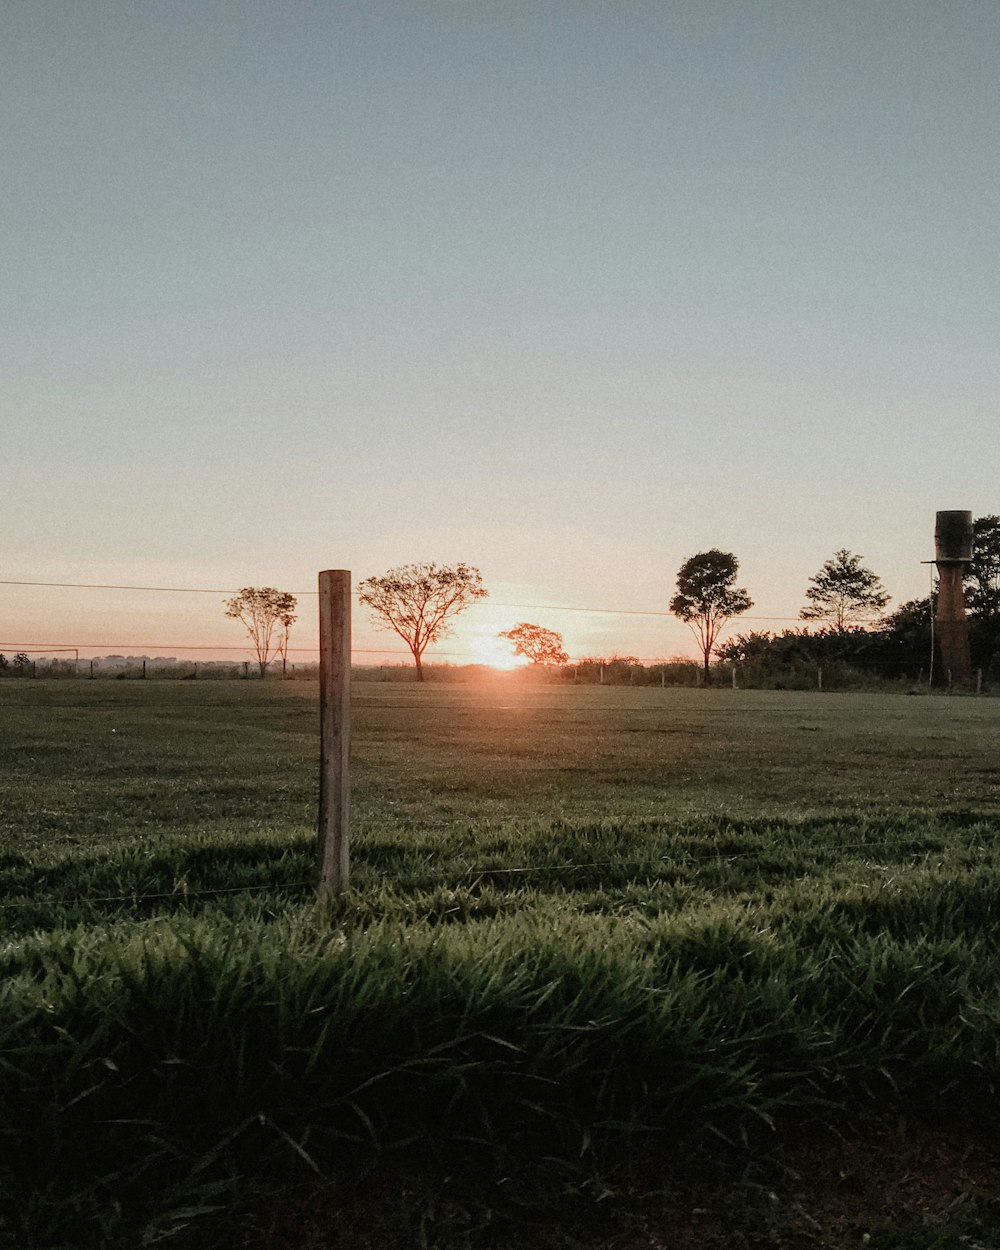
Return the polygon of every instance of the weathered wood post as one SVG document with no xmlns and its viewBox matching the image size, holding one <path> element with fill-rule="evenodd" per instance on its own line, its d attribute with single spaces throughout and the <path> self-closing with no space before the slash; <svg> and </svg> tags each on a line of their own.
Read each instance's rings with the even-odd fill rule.
<svg viewBox="0 0 1000 1250">
<path fill-rule="evenodd" d="M 351 683 L 351 572 L 343 570 L 327 570 L 319 574 L 320 684 L 321 753 L 318 846 L 320 899 L 346 892 L 349 885 L 349 764 L 351 729 L 350 689 Z"/>
</svg>

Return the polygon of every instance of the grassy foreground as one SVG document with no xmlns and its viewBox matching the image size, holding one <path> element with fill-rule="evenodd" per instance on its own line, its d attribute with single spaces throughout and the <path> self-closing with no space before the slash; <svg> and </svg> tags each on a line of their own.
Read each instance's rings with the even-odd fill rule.
<svg viewBox="0 0 1000 1250">
<path fill-rule="evenodd" d="M 295 683 L 4 683 L 0 688 L 0 1203 L 0 1228 L 11 1247 L 334 1246 L 851 1246 L 989 1245 L 1000 1224 L 996 1161 L 988 1145 L 1000 1108 L 1000 850 L 1000 711 L 993 700 L 717 691 L 529 688 L 503 681 L 476 687 L 361 686 L 357 692 L 352 895 L 333 907 L 312 902 L 316 740 L 315 690 Z M 864 1213 L 815 1175 L 861 1157 L 865 1141 L 880 1154 L 937 1151 L 935 1200 Z M 941 1184 L 943 1142 L 953 1157 L 954 1185 Z"/>
</svg>

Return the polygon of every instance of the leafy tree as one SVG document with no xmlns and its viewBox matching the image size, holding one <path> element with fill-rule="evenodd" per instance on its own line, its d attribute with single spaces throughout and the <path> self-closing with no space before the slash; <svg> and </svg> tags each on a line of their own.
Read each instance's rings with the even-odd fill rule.
<svg viewBox="0 0 1000 1250">
<path fill-rule="evenodd" d="M 523 622 L 506 631 L 500 632 L 498 636 L 513 642 L 516 655 L 524 656 L 536 665 L 563 665 L 568 662 L 569 656 L 564 646 L 562 637 L 559 633 L 537 625 Z"/>
<path fill-rule="evenodd" d="M 369 577 L 359 584 L 359 601 L 371 609 L 372 619 L 376 625 L 394 630 L 406 643 L 413 655 L 418 681 L 423 681 L 422 657 L 427 647 L 448 635 L 455 616 L 489 593 L 483 585 L 480 570 L 462 563 L 451 566 L 440 566 L 435 563 L 418 563 L 393 568 L 380 577 Z"/>
<path fill-rule="evenodd" d="M 805 594 L 810 603 L 800 611 L 800 619 L 829 621 L 836 634 L 844 634 L 849 627 L 880 612 L 890 600 L 876 574 L 861 565 L 861 557 L 842 548 L 834 554 L 811 580 Z"/>
<path fill-rule="evenodd" d="M 916 677 L 919 672 L 930 667 L 932 631 L 932 619 L 936 606 L 936 595 L 906 601 L 882 619 L 872 635 L 879 674 L 884 677 Z"/>
<path fill-rule="evenodd" d="M 295 611 L 297 600 L 291 593 L 280 591 L 272 587 L 244 587 L 238 594 L 226 602 L 225 616 L 242 621 L 254 645 L 262 678 L 276 645 L 276 630 L 279 636 L 284 636 L 286 649 L 288 631 L 296 619 Z"/>
<path fill-rule="evenodd" d="M 973 520 L 973 561 L 965 576 L 966 603 L 971 612 L 984 619 L 1000 617 L 1000 516 L 990 515 Z"/>
<path fill-rule="evenodd" d="M 19 652 L 14 655 L 13 662 L 13 667 L 19 674 L 23 674 L 27 669 L 31 663 L 29 655 L 24 652 Z"/>
<path fill-rule="evenodd" d="M 739 564 L 735 555 L 714 548 L 688 558 L 682 565 L 677 575 L 677 592 L 670 601 L 669 610 L 688 625 L 698 642 L 702 654 L 704 671 L 707 680 L 713 650 L 721 630 L 729 620 L 751 608 L 754 604 L 746 590 L 734 586 Z"/>
<path fill-rule="evenodd" d="M 784 659 L 784 648 L 781 648 L 778 636 L 769 631 L 752 631 L 746 634 L 740 634 L 716 647 L 716 654 L 719 659 L 726 662 L 743 664 L 762 663 L 773 663 L 775 654 L 779 651 Z"/>
</svg>

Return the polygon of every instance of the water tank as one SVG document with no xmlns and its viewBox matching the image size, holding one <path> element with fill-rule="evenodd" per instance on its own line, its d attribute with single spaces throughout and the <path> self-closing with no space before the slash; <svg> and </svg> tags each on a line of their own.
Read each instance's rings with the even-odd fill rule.
<svg viewBox="0 0 1000 1250">
<path fill-rule="evenodd" d="M 938 511 L 936 515 L 935 534 L 935 561 L 938 565 L 959 564 L 971 562 L 973 554 L 973 523 L 971 511 Z"/>
</svg>

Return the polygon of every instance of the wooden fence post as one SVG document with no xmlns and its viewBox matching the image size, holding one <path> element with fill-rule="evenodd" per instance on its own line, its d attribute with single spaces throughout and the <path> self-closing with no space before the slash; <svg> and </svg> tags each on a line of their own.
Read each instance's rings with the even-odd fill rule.
<svg viewBox="0 0 1000 1250">
<path fill-rule="evenodd" d="M 319 573 L 321 757 L 318 844 L 320 899 L 346 892 L 349 885 L 349 767 L 351 728 L 350 688 L 351 684 L 351 572 L 343 570 L 328 570 Z"/>
</svg>

